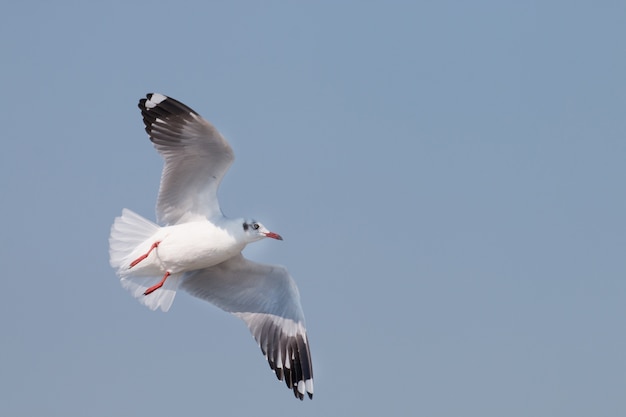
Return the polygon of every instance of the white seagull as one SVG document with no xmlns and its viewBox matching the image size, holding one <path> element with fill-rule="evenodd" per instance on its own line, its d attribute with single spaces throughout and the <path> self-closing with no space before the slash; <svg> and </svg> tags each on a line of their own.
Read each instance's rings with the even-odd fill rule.
<svg viewBox="0 0 626 417">
<path fill-rule="evenodd" d="M 110 233 L 110 265 L 115 268 L 123 287 L 150 309 L 168 311 L 179 286 L 194 296 L 201 298 L 240 318 L 246 323 L 279 380 L 283 380 L 299 399 L 313 396 L 313 378 L 311 358 L 303 313 L 297 286 L 284 267 L 253 262 L 244 258 L 241 253 L 247 244 L 267 237 L 282 240 L 281 236 L 272 232 L 255 220 L 241 218 L 233 219 L 223 216 L 217 197 L 217 191 L 221 181 L 234 159 L 234 154 L 229 144 L 212 125 L 193 110 L 178 101 L 160 94 L 149 94 L 139 104 L 146 130 L 155 147 L 165 160 L 156 208 L 158 225 L 125 208 L 115 220 Z"/>
</svg>

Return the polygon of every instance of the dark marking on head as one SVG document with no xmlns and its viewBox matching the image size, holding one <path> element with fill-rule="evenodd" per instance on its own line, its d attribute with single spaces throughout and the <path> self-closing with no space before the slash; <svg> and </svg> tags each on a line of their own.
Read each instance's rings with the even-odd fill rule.
<svg viewBox="0 0 626 417">
<path fill-rule="evenodd" d="M 249 227 L 248 223 L 244 222 L 243 225 L 243 230 L 246 231 L 247 231 Z"/>
</svg>

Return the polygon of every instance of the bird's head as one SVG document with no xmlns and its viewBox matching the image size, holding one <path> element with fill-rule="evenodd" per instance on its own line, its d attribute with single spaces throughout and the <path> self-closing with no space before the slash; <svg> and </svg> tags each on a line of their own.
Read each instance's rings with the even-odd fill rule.
<svg viewBox="0 0 626 417">
<path fill-rule="evenodd" d="M 281 236 L 276 233 L 270 231 L 266 228 L 259 222 L 254 220 L 248 219 L 243 221 L 242 227 L 245 235 L 248 241 L 253 242 L 265 238 L 271 238 L 279 240 L 283 240 Z"/>
</svg>

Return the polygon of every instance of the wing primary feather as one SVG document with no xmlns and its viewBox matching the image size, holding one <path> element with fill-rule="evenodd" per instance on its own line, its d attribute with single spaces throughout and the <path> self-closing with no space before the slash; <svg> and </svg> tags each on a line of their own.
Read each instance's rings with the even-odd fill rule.
<svg viewBox="0 0 626 417">
<path fill-rule="evenodd" d="M 295 395 L 301 399 L 303 398 L 303 394 L 299 390 L 299 384 L 302 379 L 302 374 L 301 353 L 299 347 L 298 341 L 296 336 L 293 341 L 294 346 L 295 358 L 296 366 L 293 367 L 295 374 L 293 385 Z"/>
<path fill-rule="evenodd" d="M 271 360 L 270 365 L 271 367 L 277 375 L 280 371 L 281 365 L 279 361 L 280 349 L 281 330 L 278 326 L 274 326 L 273 331 L 271 337 L 271 344 L 270 342 L 271 349 L 269 353 L 269 359 Z"/>
</svg>

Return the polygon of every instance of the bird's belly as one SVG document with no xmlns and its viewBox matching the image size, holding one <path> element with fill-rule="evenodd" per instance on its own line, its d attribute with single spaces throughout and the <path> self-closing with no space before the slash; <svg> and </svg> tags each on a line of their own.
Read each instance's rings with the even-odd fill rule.
<svg viewBox="0 0 626 417">
<path fill-rule="evenodd" d="M 128 270 L 128 273 L 135 275 L 152 275 L 161 274 L 167 271 L 173 274 L 210 267 L 218 264 L 240 253 L 246 245 L 237 242 L 234 237 L 225 230 L 208 223 L 189 223 L 161 228 L 156 234 L 137 247 L 129 258 L 129 262 L 147 253 L 153 244 L 158 244 L 145 259 L 140 261 L 137 265 Z"/>
<path fill-rule="evenodd" d="M 229 248 L 217 248 L 206 245 L 202 246 L 198 245 L 180 245 L 173 247 L 167 244 L 167 241 L 163 241 L 159 247 L 156 254 L 163 270 L 173 273 L 177 273 L 205 268 L 218 264 L 236 255 L 240 250 Z"/>
<path fill-rule="evenodd" d="M 200 224 L 191 223 L 173 227 L 162 239 L 156 251 L 156 257 L 160 263 L 163 270 L 173 273 L 177 273 L 209 267 L 223 262 L 239 253 L 243 248 L 233 237 L 224 230 L 204 223 Z"/>
</svg>

